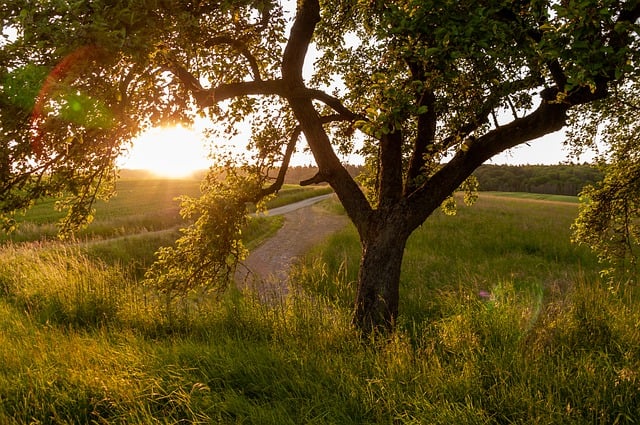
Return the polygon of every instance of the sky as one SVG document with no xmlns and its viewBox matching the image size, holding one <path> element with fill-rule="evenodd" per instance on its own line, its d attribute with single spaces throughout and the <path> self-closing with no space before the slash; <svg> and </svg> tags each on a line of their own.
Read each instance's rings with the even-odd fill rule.
<svg viewBox="0 0 640 425">
<path fill-rule="evenodd" d="M 500 165 L 506 164 L 513 165 L 552 165 L 572 160 L 569 156 L 569 151 L 563 147 L 564 135 L 563 130 L 550 134 L 502 153 L 491 159 L 488 163 Z M 579 158 L 577 162 L 590 161 L 593 157 L 586 155 Z"/>
<path fill-rule="evenodd" d="M 167 129 L 153 129 L 138 138 L 129 154 L 119 160 L 120 168 L 133 169 L 146 169 L 155 174 L 167 177 L 185 177 L 191 175 L 194 171 L 208 168 L 211 164 L 209 157 L 209 148 L 200 131 L 181 128 L 171 128 Z M 569 161 L 569 153 L 563 146 L 564 132 L 560 131 L 509 150 L 491 159 L 486 163 L 500 165 L 551 165 Z M 316 165 L 310 153 L 296 153 L 292 159 L 291 166 L 297 166 Z M 362 158 L 357 155 L 353 155 L 340 157 L 342 162 L 357 165 L 362 163 Z M 245 143 L 242 138 L 238 138 L 235 143 L 239 151 L 244 150 Z M 580 157 L 577 162 L 590 161 L 590 157 Z"/>
</svg>

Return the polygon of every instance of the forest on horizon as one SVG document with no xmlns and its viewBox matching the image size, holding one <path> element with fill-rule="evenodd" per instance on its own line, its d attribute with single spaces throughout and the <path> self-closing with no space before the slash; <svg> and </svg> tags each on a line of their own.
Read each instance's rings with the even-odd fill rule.
<svg viewBox="0 0 640 425">
<path fill-rule="evenodd" d="M 478 168 L 473 175 L 477 178 L 480 191 L 523 192 L 560 195 L 577 196 L 585 185 L 593 185 L 602 179 L 602 172 L 595 166 L 587 164 L 530 165 L 501 165 L 485 164 Z M 285 178 L 285 184 L 297 184 L 301 181 L 312 177 L 319 170 L 314 166 L 294 166 L 289 168 Z M 120 170 L 121 179 L 133 179 L 156 178 L 149 172 L 142 170 Z M 363 171 L 363 167 L 356 165 L 345 165 L 350 173 L 355 177 Z M 275 168 L 271 174 L 275 177 L 279 171 Z M 196 174 L 193 178 L 201 178 L 202 174 Z"/>
</svg>

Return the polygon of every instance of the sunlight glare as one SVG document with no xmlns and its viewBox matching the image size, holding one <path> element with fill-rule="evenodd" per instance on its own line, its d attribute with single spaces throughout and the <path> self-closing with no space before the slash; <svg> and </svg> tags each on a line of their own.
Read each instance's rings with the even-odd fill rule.
<svg viewBox="0 0 640 425">
<path fill-rule="evenodd" d="M 146 170 L 160 177 L 175 178 L 182 178 L 191 176 L 196 171 L 208 168 L 210 164 L 206 142 L 201 132 L 179 126 L 173 127 L 156 127 L 144 133 L 134 140 L 131 148 L 119 164 L 121 169 Z"/>
</svg>

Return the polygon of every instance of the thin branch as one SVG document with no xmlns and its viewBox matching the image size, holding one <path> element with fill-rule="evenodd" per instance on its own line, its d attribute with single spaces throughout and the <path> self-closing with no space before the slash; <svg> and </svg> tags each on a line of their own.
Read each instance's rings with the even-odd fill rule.
<svg viewBox="0 0 640 425">
<path fill-rule="evenodd" d="M 301 186 L 307 186 L 309 185 L 323 183 L 327 181 L 325 177 L 319 172 L 317 172 L 314 176 L 308 179 L 300 181 L 299 184 Z"/>
<path fill-rule="evenodd" d="M 295 150 L 296 144 L 301 133 L 301 129 L 298 125 L 294 130 L 289 140 L 277 178 L 270 186 L 261 190 L 257 198 L 261 199 L 280 190 L 284 182 L 285 176 L 289 166 L 291 156 Z"/>
<path fill-rule="evenodd" d="M 466 138 L 475 130 L 482 125 L 488 122 L 491 114 L 499 105 L 499 103 L 502 98 L 498 96 L 487 96 L 482 106 L 477 110 L 478 112 L 466 123 L 460 126 L 459 130 L 442 140 L 442 149 L 448 149 L 457 142 Z M 523 90 L 541 82 L 540 78 L 534 74 L 515 81 L 507 81 L 496 87 L 494 92 L 499 93 L 510 93 L 519 90 Z M 555 101 L 558 90 L 555 88 L 550 88 L 542 91 L 541 96 L 544 100 L 551 101 Z"/>
<path fill-rule="evenodd" d="M 427 155 L 429 151 L 435 143 L 438 115 L 435 108 L 436 102 L 436 98 L 433 90 L 426 90 L 417 95 L 416 102 L 417 108 L 426 107 L 427 111 L 417 117 L 417 131 L 407 172 L 404 190 L 405 195 L 413 191 L 418 185 L 418 177 L 425 172 L 425 168 L 427 161 Z M 425 81 L 426 68 L 420 63 L 411 60 L 407 60 L 407 65 L 411 73 L 413 80 L 420 81 Z"/>
<path fill-rule="evenodd" d="M 554 82 L 556 86 L 560 92 L 564 91 L 568 80 L 564 71 L 558 60 L 554 59 L 547 62 L 547 66 Z"/>
<path fill-rule="evenodd" d="M 246 44 L 239 40 L 233 38 L 229 36 L 217 36 L 212 39 L 206 43 L 205 47 L 210 47 L 227 44 L 239 51 L 248 61 L 255 81 L 262 81 L 259 65 L 255 57 L 249 50 Z"/>
<path fill-rule="evenodd" d="M 496 128 L 500 127 L 497 117 L 494 110 L 491 111 L 491 116 L 494 123 L 494 125 Z"/>
<path fill-rule="evenodd" d="M 356 121 L 357 120 L 366 120 L 366 117 L 353 112 L 343 105 L 339 99 L 326 93 L 322 90 L 305 88 L 298 88 L 293 90 L 292 96 L 299 97 L 307 97 L 321 101 L 348 120 Z"/>
<path fill-rule="evenodd" d="M 496 102 L 487 101 L 479 110 L 479 112 L 472 117 L 466 124 L 460 126 L 457 132 L 449 136 L 442 140 L 442 149 L 447 149 L 466 137 L 483 124 L 487 122 L 489 116 L 493 110 Z"/>
<path fill-rule="evenodd" d="M 284 183 L 284 179 L 289 166 L 291 156 L 295 150 L 296 144 L 300 136 L 302 131 L 300 126 L 297 126 L 292 133 L 283 158 L 283 161 L 277 176 L 273 184 L 261 191 L 258 197 L 259 199 L 279 191 Z M 348 121 L 343 115 L 329 115 L 321 117 L 321 122 L 325 124 L 333 122 Z M 320 172 L 313 177 L 313 178 L 301 181 L 299 185 L 303 186 L 327 181 L 322 177 L 320 177 Z"/>
<path fill-rule="evenodd" d="M 170 63 L 167 67 L 170 72 L 179 79 L 181 83 L 185 86 L 185 88 L 191 91 L 195 94 L 204 91 L 204 90 L 198 78 L 196 77 L 189 71 L 184 67 L 175 61 L 170 59 Z"/>
<path fill-rule="evenodd" d="M 508 104 L 510 108 L 514 118 L 517 119 L 519 118 L 517 111 L 514 104 L 509 96 L 507 96 L 506 99 Z M 496 122 L 496 127 L 498 127 L 497 123 L 497 119 Z"/>
<path fill-rule="evenodd" d="M 121 111 L 124 111 L 129 101 L 128 90 L 129 86 L 135 77 L 134 71 L 137 71 L 138 68 L 137 65 L 133 65 L 125 75 L 123 75 L 119 82 L 118 89 L 122 100 L 120 101 L 118 106 Z"/>
<path fill-rule="evenodd" d="M 192 92 L 199 106 L 202 108 L 210 107 L 220 102 L 231 98 L 252 95 L 278 95 L 284 98 L 287 92 L 282 80 L 271 80 L 267 81 L 252 81 L 224 84 L 214 88 L 197 90 Z"/>
</svg>

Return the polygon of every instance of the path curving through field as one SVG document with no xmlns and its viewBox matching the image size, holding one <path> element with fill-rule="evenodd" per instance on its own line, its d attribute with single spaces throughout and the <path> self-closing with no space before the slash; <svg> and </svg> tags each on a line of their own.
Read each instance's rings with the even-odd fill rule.
<svg viewBox="0 0 640 425">
<path fill-rule="evenodd" d="M 270 215 L 281 214 L 285 219 L 283 226 L 277 231 L 275 235 L 253 250 L 245 261 L 238 268 L 235 275 L 236 284 L 243 289 L 249 288 L 255 290 L 262 299 L 279 299 L 289 294 L 288 273 L 290 268 L 298 258 L 305 254 L 308 250 L 335 232 L 345 227 L 349 221 L 346 216 L 332 213 L 316 205 L 318 201 L 335 195 L 326 195 L 269 211 Z"/>
</svg>

